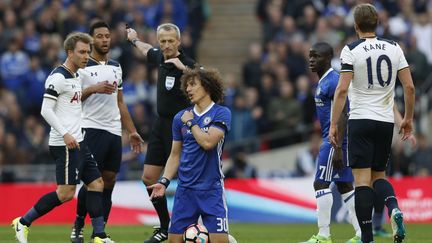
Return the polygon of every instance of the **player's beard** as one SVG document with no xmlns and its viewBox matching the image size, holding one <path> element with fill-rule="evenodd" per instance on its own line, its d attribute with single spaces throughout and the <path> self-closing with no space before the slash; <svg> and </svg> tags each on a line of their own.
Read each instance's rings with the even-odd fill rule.
<svg viewBox="0 0 432 243">
<path fill-rule="evenodd" d="M 110 48 L 110 46 L 108 46 L 108 49 L 107 47 L 106 51 L 101 48 L 97 47 L 99 46 L 94 46 L 96 52 L 101 55 L 105 55 L 109 52 Z"/>
</svg>

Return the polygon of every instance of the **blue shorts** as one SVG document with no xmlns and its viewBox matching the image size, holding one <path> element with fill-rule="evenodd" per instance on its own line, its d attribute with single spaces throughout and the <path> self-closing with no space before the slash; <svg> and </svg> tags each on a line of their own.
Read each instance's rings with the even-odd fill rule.
<svg viewBox="0 0 432 243">
<path fill-rule="evenodd" d="M 332 161 L 334 149 L 328 140 L 324 140 L 320 148 L 320 151 L 317 160 L 317 168 L 315 176 L 315 181 L 330 182 L 353 182 L 354 180 L 352 173 L 351 168 L 347 166 L 347 153 L 346 146 L 343 147 L 343 154 L 344 168 L 340 170 L 333 169 Z"/>
<path fill-rule="evenodd" d="M 209 233 L 228 233 L 228 214 L 224 191 L 223 188 L 207 190 L 196 190 L 188 188 L 185 188 L 178 186 L 175 195 L 171 224 L 169 229 L 169 233 L 174 234 L 182 234 L 190 224 L 197 223 L 200 215 L 203 222 Z"/>
</svg>

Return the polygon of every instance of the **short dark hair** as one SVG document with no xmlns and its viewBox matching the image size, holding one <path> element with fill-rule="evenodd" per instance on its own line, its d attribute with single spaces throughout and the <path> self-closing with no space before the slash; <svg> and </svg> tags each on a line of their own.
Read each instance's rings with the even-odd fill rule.
<svg viewBox="0 0 432 243">
<path fill-rule="evenodd" d="M 98 22 L 94 22 L 91 26 L 89 32 L 90 36 L 93 36 L 94 32 L 95 29 L 104 27 L 110 29 L 109 25 L 105 22 L 101 21 L 96 21 Z"/>
<path fill-rule="evenodd" d="M 186 89 L 188 82 L 192 81 L 196 76 L 201 82 L 201 84 L 206 92 L 210 95 L 211 100 L 217 103 L 222 102 L 224 97 L 224 83 L 220 75 L 218 70 L 213 68 L 207 69 L 200 67 L 196 67 L 193 69 L 189 69 L 185 71 L 181 78 L 181 88 L 186 94 Z"/>
<path fill-rule="evenodd" d="M 375 32 L 376 29 L 378 24 L 378 15 L 376 10 L 374 6 L 370 4 L 360 4 L 355 7 L 354 14 L 354 19 L 357 26 L 361 32 Z"/>
<path fill-rule="evenodd" d="M 333 49 L 331 45 L 325 42 L 319 42 L 317 43 L 316 43 L 312 46 L 315 50 L 316 51 L 324 55 L 330 56 L 329 57 L 330 61 L 334 56 L 334 54 Z"/>
</svg>

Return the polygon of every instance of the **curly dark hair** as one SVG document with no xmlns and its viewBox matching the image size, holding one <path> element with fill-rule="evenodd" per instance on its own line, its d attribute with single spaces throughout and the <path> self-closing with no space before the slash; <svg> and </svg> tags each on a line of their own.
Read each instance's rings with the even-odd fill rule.
<svg viewBox="0 0 432 243">
<path fill-rule="evenodd" d="M 184 74 L 182 75 L 181 80 L 181 90 L 186 94 L 186 89 L 188 82 L 193 81 L 197 77 L 201 82 L 201 84 L 206 92 L 210 95 L 211 100 L 216 103 L 223 102 L 224 96 L 224 82 L 222 79 L 218 70 L 213 68 L 205 69 L 201 67 L 194 67 L 196 68 L 186 70 Z"/>
</svg>

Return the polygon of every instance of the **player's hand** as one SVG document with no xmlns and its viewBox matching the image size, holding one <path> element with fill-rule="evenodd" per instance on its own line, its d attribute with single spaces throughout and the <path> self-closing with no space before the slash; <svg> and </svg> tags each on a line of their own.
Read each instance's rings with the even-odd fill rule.
<svg viewBox="0 0 432 243">
<path fill-rule="evenodd" d="M 116 92 L 116 88 L 117 88 L 114 84 L 109 82 L 110 81 L 102 81 L 104 82 L 99 82 L 93 86 L 93 89 L 94 93 L 105 94 L 111 94 Z"/>
<path fill-rule="evenodd" d="M 406 141 L 409 141 L 411 143 L 411 147 L 414 148 L 416 147 L 417 143 L 417 141 L 415 135 L 411 134 L 406 138 Z"/>
<path fill-rule="evenodd" d="M 343 152 L 341 148 L 336 148 L 334 151 L 332 159 L 332 164 L 334 169 L 338 170 L 343 169 L 344 165 L 343 160 Z"/>
<path fill-rule="evenodd" d="M 402 134 L 402 140 L 404 141 L 412 134 L 413 128 L 413 123 L 412 119 L 406 119 L 404 118 L 401 123 L 400 127 L 399 134 Z"/>
<path fill-rule="evenodd" d="M 180 70 L 184 71 L 186 68 L 186 66 L 177 58 L 172 58 L 167 60 L 166 59 L 165 63 L 172 63 Z"/>
<path fill-rule="evenodd" d="M 141 152 L 141 148 L 144 141 L 141 137 L 137 132 L 135 132 L 130 134 L 129 133 L 129 138 L 131 149 L 133 152 L 137 154 Z"/>
<path fill-rule="evenodd" d="M 338 135 L 337 126 L 333 125 L 330 126 L 329 136 L 329 140 L 331 144 L 334 148 L 339 148 L 338 137 L 339 137 Z"/>
<path fill-rule="evenodd" d="M 163 197 L 165 194 L 166 188 L 163 184 L 159 183 L 157 183 L 147 187 L 149 189 L 153 189 L 152 192 L 152 194 L 150 196 L 150 200 L 154 200 L 152 199 Z"/>
<path fill-rule="evenodd" d="M 184 112 L 181 118 L 182 122 L 185 123 L 190 120 L 194 118 L 194 115 L 192 110 L 188 110 Z"/>
<path fill-rule="evenodd" d="M 138 35 L 136 31 L 132 28 L 130 28 L 127 24 L 126 27 L 127 40 L 131 41 L 135 39 L 138 39 Z"/>
<path fill-rule="evenodd" d="M 64 141 L 68 149 L 80 149 L 80 145 L 79 144 L 73 136 L 68 133 L 67 133 L 63 136 L 64 140 Z"/>
</svg>

